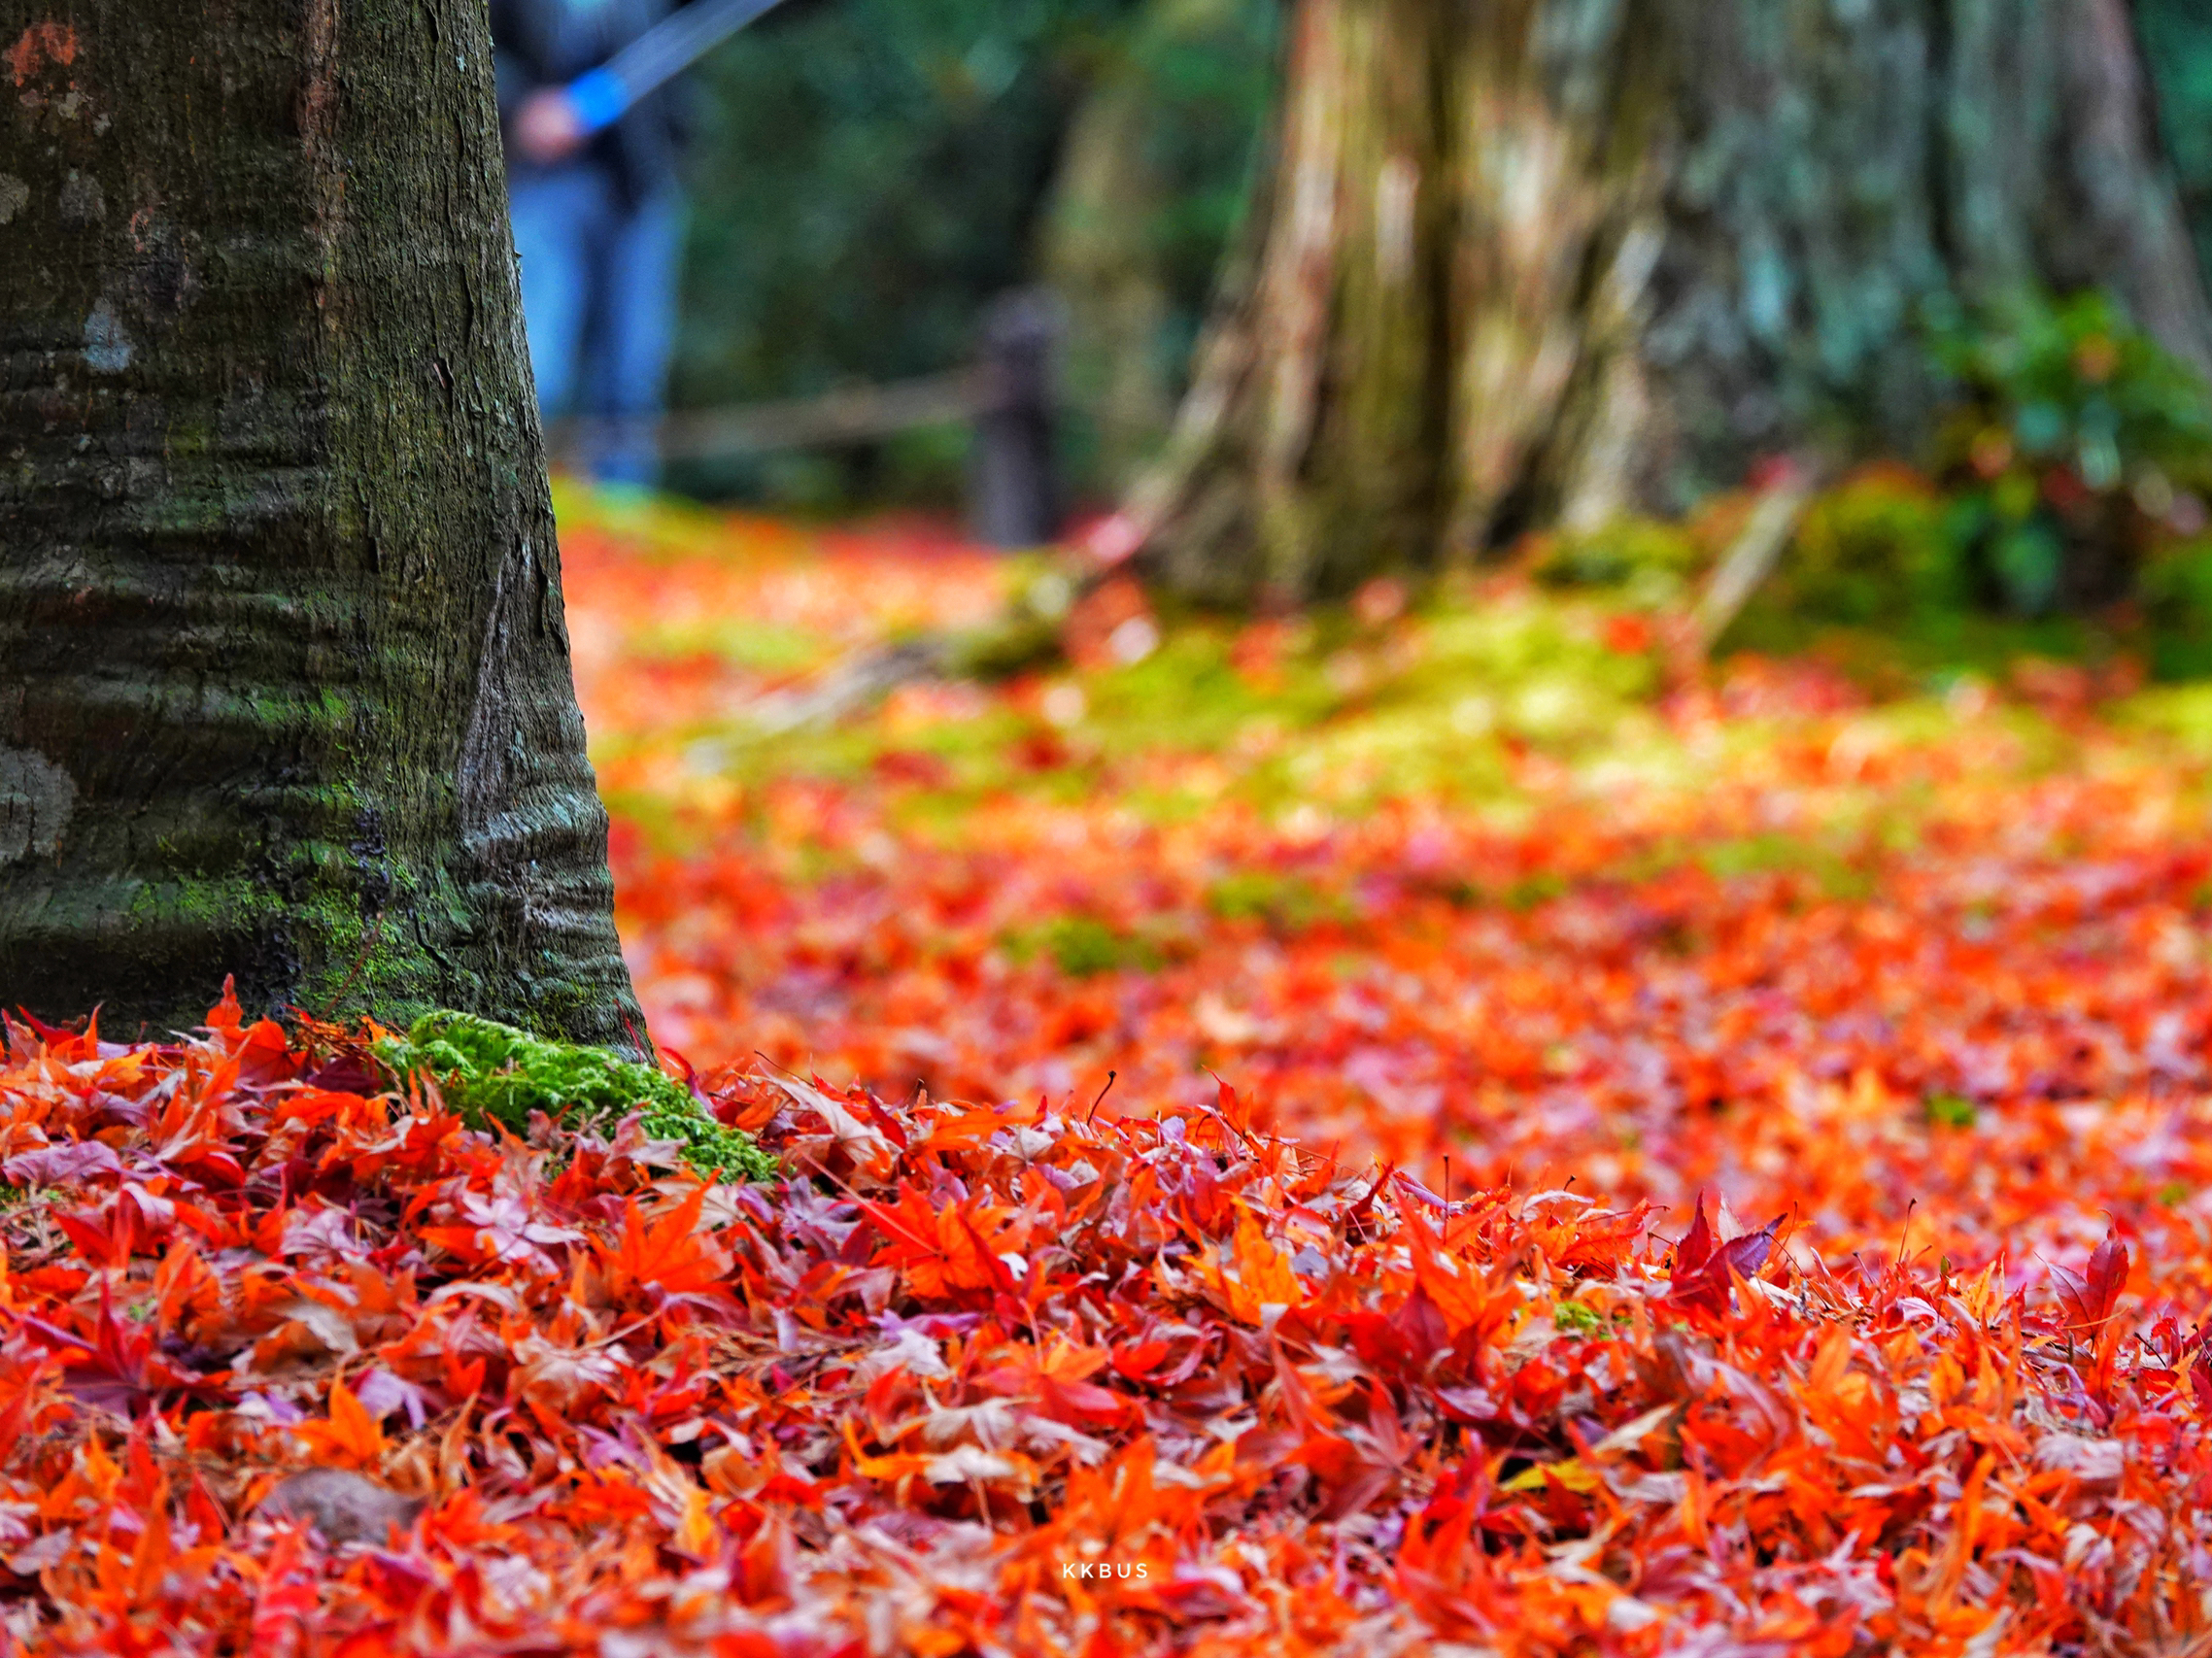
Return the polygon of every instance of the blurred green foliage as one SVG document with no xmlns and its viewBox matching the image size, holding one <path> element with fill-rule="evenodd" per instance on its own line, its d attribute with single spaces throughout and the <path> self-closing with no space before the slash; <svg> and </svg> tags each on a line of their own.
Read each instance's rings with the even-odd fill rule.
<svg viewBox="0 0 2212 1658">
<path fill-rule="evenodd" d="M 709 56 L 695 77 L 690 247 L 672 401 L 689 408 L 809 395 L 842 386 L 936 373 L 970 360 L 980 314 L 995 294 L 1036 279 L 1040 227 L 1075 112 L 1105 79 L 1139 75 L 1158 110 L 1156 138 L 1176 186 L 1156 220 L 1135 227 L 1195 311 L 1227 233 L 1273 67 L 1267 55 L 1252 61 L 1238 28 L 1159 37 L 1146 23 L 1147 0 L 795 0 Z M 963 428 L 921 428 L 884 444 L 681 465 L 670 481 L 690 493 L 755 496 L 800 508 L 958 497 L 967 447 Z M 1230 0 L 1249 13 L 1272 13 L 1275 0 Z"/>
<path fill-rule="evenodd" d="M 2152 629 L 2152 670 L 2163 681 L 2212 677 L 2212 537 L 2197 536 L 2167 550 L 2147 566 L 2142 581 L 2142 595 Z"/>
<path fill-rule="evenodd" d="M 1893 460 L 1863 466 L 1818 494 L 1807 507 L 1779 566 L 1725 635 L 1721 645 L 1788 654 L 1824 642 L 1865 666 L 1869 652 L 1909 672 L 1950 663 L 1998 668 L 2020 655 L 2068 659 L 2134 652 L 2162 679 L 2212 672 L 2212 394 L 2195 372 L 2163 352 L 2101 294 L 2057 299 L 2028 295 L 1931 323 L 1930 349 L 1949 385 L 1949 411 L 1923 471 Z M 1613 589 L 1632 604 L 1671 607 L 1724 550 L 1747 507 L 1724 496 L 1680 524 L 1626 519 L 1593 532 L 1538 541 L 1529 565 L 1547 586 Z"/>
<path fill-rule="evenodd" d="M 1112 73 L 1141 108 L 1141 161 L 1158 185 L 1157 203 L 1141 221 L 1121 228 L 1158 272 L 1173 303 L 1163 349 L 1179 376 L 1213 292 L 1220 259 L 1243 214 L 1260 129 L 1275 83 L 1279 0 L 1150 0 L 1114 42 Z"/>
<path fill-rule="evenodd" d="M 1538 581 L 1550 588 L 1619 587 L 1631 602 L 1657 609 L 1680 601 L 1687 580 L 1707 558 L 1687 524 L 1637 517 L 1623 517 L 1591 530 L 1546 537 L 1537 545 L 1530 568 Z"/>
<path fill-rule="evenodd" d="M 1937 456 L 1938 476 L 1952 492 L 1951 538 L 1987 592 L 2021 616 L 2089 608 L 2128 595 L 2142 560 L 2172 531 L 2202 528 L 2204 492 L 2212 487 L 2212 410 L 2202 379 L 2160 349 L 2099 293 L 2082 293 L 2059 302 L 2023 296 L 1972 318 L 1945 320 L 1935 329 L 1936 355 L 1957 386 L 1957 411 L 1946 423 Z"/>
<path fill-rule="evenodd" d="M 1134 0 L 796 0 L 710 56 L 697 74 L 687 293 L 672 395 L 681 408 L 800 396 L 846 385 L 934 373 L 969 360 L 979 312 L 993 295 L 1024 280 L 1034 225 L 1070 115 Z M 837 463 L 810 454 L 684 467 L 674 481 L 696 492 L 759 492 L 799 504 L 834 505 L 847 493 L 894 497 L 961 465 L 960 434 L 928 434 Z"/>
</svg>

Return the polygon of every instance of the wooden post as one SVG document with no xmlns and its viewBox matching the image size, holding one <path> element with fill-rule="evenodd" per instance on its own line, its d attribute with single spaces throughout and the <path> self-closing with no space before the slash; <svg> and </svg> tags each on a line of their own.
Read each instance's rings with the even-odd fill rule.
<svg viewBox="0 0 2212 1658">
<path fill-rule="evenodd" d="M 1034 547 L 1052 539 L 1059 527 L 1061 511 L 1055 475 L 1053 400 L 1055 360 L 1063 328 L 1058 303 L 1045 289 L 1024 288 L 1002 295 L 987 312 L 981 342 L 982 409 L 978 417 L 971 475 L 971 517 L 974 533 L 987 544 L 1004 548 Z"/>
</svg>

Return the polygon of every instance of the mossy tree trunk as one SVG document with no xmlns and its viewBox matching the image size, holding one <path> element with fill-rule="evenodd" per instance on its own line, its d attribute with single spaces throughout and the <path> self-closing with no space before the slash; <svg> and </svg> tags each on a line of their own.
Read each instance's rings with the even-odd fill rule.
<svg viewBox="0 0 2212 1658">
<path fill-rule="evenodd" d="M 2156 140 L 2126 0 L 1298 0 L 1263 228 L 1243 268 L 1233 272 L 1166 459 L 1134 490 L 1128 509 L 1155 572 L 1186 592 L 1231 602 L 1336 592 L 1376 569 L 1476 556 L 1534 524 L 1595 523 L 1628 506 L 1666 511 L 1742 478 L 1758 458 L 1802 449 L 1916 451 L 1926 438 L 1938 396 L 1919 322 L 1931 300 L 1973 303 L 2026 288 L 2108 288 L 2175 354 L 2212 367 L 2212 325 L 2193 250 Z"/>
<path fill-rule="evenodd" d="M 190 1026 L 230 972 L 251 1005 L 405 1016 L 441 1003 L 583 1040 L 626 1044 L 641 1027 L 612 925 L 605 820 L 586 760 L 564 632 L 558 561 L 505 214 L 486 15 L 481 0 L 248 0 L 213 10 L 123 0 L 54 0 L 0 48 L 0 1003 L 62 1017 L 104 1004 L 107 1030 Z"/>
</svg>

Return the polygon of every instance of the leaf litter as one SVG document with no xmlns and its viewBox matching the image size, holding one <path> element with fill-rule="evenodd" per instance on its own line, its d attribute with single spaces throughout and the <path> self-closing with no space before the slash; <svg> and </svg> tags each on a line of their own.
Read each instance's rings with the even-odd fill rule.
<svg viewBox="0 0 2212 1658">
<path fill-rule="evenodd" d="M 1813 663 L 1746 663 L 1533 733 L 1425 718 L 1475 694 L 1453 681 L 1389 700 L 1431 669 L 1418 606 L 1344 642 L 1228 641 L 1268 712 L 1346 649 L 1371 662 L 1268 735 L 1097 732 L 1144 662 L 1080 668 L 1055 724 L 1040 682 L 930 689 L 845 727 L 827 768 L 692 765 L 701 696 L 653 707 L 650 661 L 622 655 L 651 603 L 592 577 L 642 557 L 585 532 L 571 574 L 587 698 L 616 798 L 623 920 L 671 1088 L 773 1162 L 766 1180 L 716 1179 L 649 1128 L 654 1099 L 567 1125 L 391 1087 L 373 1031 L 255 1020 L 225 999 L 196 1034 L 152 1045 L 14 1023 L 0 1078 L 0 1628 L 40 1651 L 803 1653 L 2180 1653 L 2212 1643 L 2212 1361 L 2198 1324 L 2212 1296 L 2203 771 L 2167 694 L 2053 718 L 2009 697 L 1877 706 Z M 818 592 L 799 552 L 749 559 L 715 542 L 651 554 L 665 580 Z M 834 556 L 902 571 L 900 604 L 927 604 L 949 553 L 886 540 Z M 1127 950 L 1022 950 L 1019 931 L 1071 915 Z M 686 660 L 698 685 L 789 670 L 750 644 L 738 662 Z M 1345 763 L 1286 797 L 1282 765 L 1320 744 Z M 1543 628 L 1597 640 L 1644 636 L 1564 607 Z M 1443 729 L 1480 787 L 1436 787 Z M 945 766 L 877 764 L 936 743 Z"/>
</svg>

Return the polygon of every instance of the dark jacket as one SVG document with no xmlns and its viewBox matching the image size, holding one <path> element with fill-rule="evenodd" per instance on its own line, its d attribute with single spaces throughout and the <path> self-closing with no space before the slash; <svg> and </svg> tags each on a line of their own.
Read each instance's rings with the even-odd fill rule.
<svg viewBox="0 0 2212 1658">
<path fill-rule="evenodd" d="M 503 127 L 530 92 L 549 85 L 562 85 L 605 61 L 687 0 L 490 0 L 498 97 Z M 589 142 L 583 156 L 612 171 L 633 205 L 674 186 L 684 135 L 679 85 L 660 88 Z M 511 154 L 508 169 L 519 177 L 532 170 L 530 163 Z"/>
</svg>

